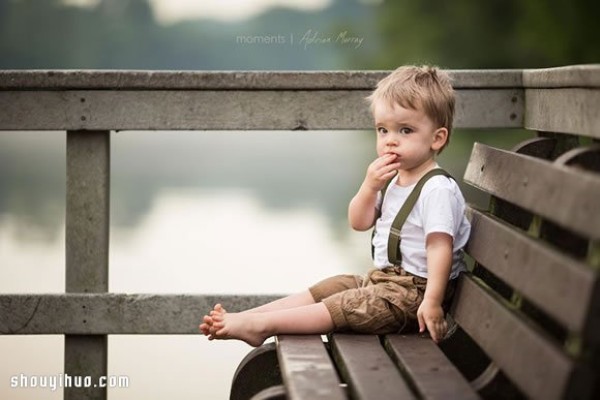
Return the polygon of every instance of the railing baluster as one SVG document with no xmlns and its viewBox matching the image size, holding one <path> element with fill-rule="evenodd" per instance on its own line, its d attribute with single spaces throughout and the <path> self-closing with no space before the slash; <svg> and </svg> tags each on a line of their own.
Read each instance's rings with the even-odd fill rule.
<svg viewBox="0 0 600 400">
<path fill-rule="evenodd" d="M 66 211 L 66 292 L 91 293 L 108 292 L 109 203 L 110 199 L 110 131 L 67 131 L 67 188 Z M 92 386 L 97 383 L 100 376 L 107 375 L 107 335 L 65 335 L 65 374 L 72 377 L 91 377 Z M 100 388 L 64 387 L 64 398 L 69 400 L 90 399 L 106 399 L 106 389 Z M 81 323 L 88 323 L 84 318 Z"/>
</svg>

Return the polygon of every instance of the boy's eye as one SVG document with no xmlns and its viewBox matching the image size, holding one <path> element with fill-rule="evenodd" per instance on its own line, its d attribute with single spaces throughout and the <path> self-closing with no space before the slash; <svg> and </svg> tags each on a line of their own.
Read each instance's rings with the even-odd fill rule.
<svg viewBox="0 0 600 400">
<path fill-rule="evenodd" d="M 403 134 L 409 134 L 413 132 L 412 128 L 404 127 L 400 129 L 399 132 Z"/>
<path fill-rule="evenodd" d="M 387 130 L 383 127 L 377 127 L 376 129 L 377 133 L 382 134 L 386 134 L 387 132 Z"/>
</svg>

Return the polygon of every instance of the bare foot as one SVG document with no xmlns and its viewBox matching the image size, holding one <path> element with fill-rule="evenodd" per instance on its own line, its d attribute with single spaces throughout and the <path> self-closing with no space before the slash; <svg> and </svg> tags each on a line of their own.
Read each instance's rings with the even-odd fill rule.
<svg viewBox="0 0 600 400">
<path fill-rule="evenodd" d="M 222 307 L 221 303 L 217 303 L 214 307 L 209 313 L 210 323 L 208 327 L 209 336 L 208 339 L 211 340 L 215 339 L 215 335 L 219 328 L 213 326 L 214 322 L 214 318 L 216 315 L 217 319 L 222 320 L 222 316 L 228 312 Z"/>
<path fill-rule="evenodd" d="M 210 334 L 210 330 L 213 324 L 213 320 L 211 316 L 207 315 L 206 314 L 203 318 L 203 323 L 199 325 L 199 329 L 205 336 L 209 336 Z"/>
<path fill-rule="evenodd" d="M 245 313 L 220 313 L 216 312 L 212 314 L 213 323 L 210 332 L 213 339 L 235 339 L 242 340 L 252 346 L 257 347 L 261 345 L 270 335 L 267 331 L 267 327 L 261 314 Z"/>
<path fill-rule="evenodd" d="M 203 317 L 203 323 L 199 325 L 199 329 L 204 335 L 209 337 L 210 340 L 212 340 L 212 333 L 217 331 L 212 328 L 213 324 L 213 320 L 212 316 L 217 313 L 220 314 L 226 313 L 226 311 L 221 304 L 216 304 L 213 309 L 208 314 Z"/>
</svg>

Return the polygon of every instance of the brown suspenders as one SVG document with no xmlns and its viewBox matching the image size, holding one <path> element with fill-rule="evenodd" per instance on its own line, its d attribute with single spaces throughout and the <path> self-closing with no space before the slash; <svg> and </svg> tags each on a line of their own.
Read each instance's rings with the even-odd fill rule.
<svg viewBox="0 0 600 400">
<path fill-rule="evenodd" d="M 425 174 L 417 183 L 409 195 L 396 216 L 391 226 L 388 241 L 387 252 L 388 250 L 388 261 L 394 265 L 401 266 L 402 262 L 402 258 L 400 250 L 400 235 L 401 229 L 419 197 L 422 189 L 424 185 L 432 176 L 443 175 L 449 178 L 453 178 L 450 174 L 441 168 L 436 168 Z M 374 257 L 374 249 L 372 245 L 372 254 Z M 375 229 L 372 233 L 374 238 Z M 383 203 L 383 196 L 382 197 L 382 205 Z M 381 193 L 384 194 L 385 190 L 386 189 Z"/>
</svg>

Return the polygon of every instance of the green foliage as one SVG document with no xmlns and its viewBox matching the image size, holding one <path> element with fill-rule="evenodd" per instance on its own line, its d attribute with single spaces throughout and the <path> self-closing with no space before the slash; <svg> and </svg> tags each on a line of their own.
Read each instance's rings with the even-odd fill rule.
<svg viewBox="0 0 600 400">
<path fill-rule="evenodd" d="M 389 0 L 377 5 L 368 5 L 363 2 L 335 0 L 327 9 L 314 13 L 281 8 L 272 9 L 254 18 L 234 23 L 227 23 L 206 19 L 193 20 L 165 26 L 158 24 L 147 0 L 103 0 L 94 8 L 88 9 L 66 6 L 59 0 L 0 0 L 0 68 L 226 69 L 390 69 L 404 63 L 432 63 L 447 68 L 527 68 L 600 62 L 600 32 L 596 27 L 600 14 L 600 2 L 589 0 L 456 0 L 451 2 L 439 0 Z M 333 37 L 343 31 L 365 40 L 360 48 L 318 45 L 305 48 L 297 42 L 308 30 Z M 241 36 L 282 35 L 287 41 L 283 44 L 239 44 L 235 38 Z M 296 43 L 291 43 L 292 36 L 296 38 Z"/>
<path fill-rule="evenodd" d="M 592 0 L 489 0 L 484 2 L 473 0 L 457 0 L 450 2 L 439 0 L 399 0 L 385 2 L 378 9 L 378 24 L 383 42 L 383 51 L 365 67 L 379 69 L 389 69 L 404 63 L 426 63 L 435 64 L 448 68 L 532 68 L 572 64 L 600 62 L 599 32 L 596 27 L 600 11 L 600 3 Z"/>
</svg>

